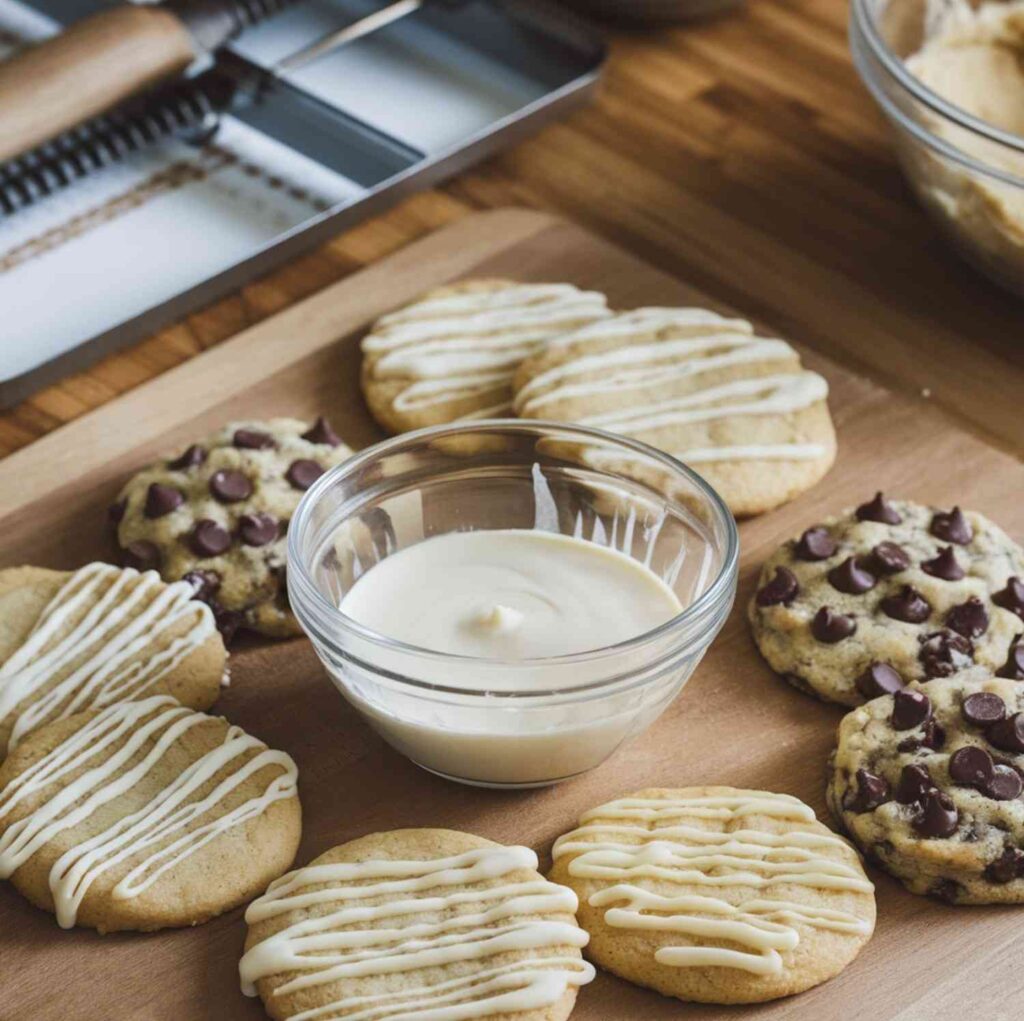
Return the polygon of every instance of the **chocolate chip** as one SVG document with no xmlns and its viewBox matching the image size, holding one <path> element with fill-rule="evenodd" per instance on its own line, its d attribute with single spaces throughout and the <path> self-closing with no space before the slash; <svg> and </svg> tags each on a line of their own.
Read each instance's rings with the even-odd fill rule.
<svg viewBox="0 0 1024 1021">
<path fill-rule="evenodd" d="M 924 572 L 939 579 L 949 581 L 956 581 L 962 579 L 965 574 L 964 570 L 958 562 L 952 546 L 945 546 L 933 559 L 922 562 L 921 567 Z"/>
<path fill-rule="evenodd" d="M 921 623 L 928 619 L 931 612 L 931 606 L 917 590 L 907 584 L 899 592 L 886 597 L 880 603 L 883 612 L 890 618 L 909 623 Z"/>
<path fill-rule="evenodd" d="M 186 573 L 181 579 L 193 587 L 194 593 L 193 597 L 203 602 L 209 602 L 215 596 L 221 585 L 222 581 L 221 575 L 215 571 L 203 569 L 196 569 Z"/>
<path fill-rule="evenodd" d="M 858 507 L 854 513 L 859 521 L 870 521 L 892 525 L 899 524 L 903 519 L 894 508 L 884 498 L 882 492 L 877 492 L 873 500 Z"/>
<path fill-rule="evenodd" d="M 167 467 L 172 470 L 185 470 L 200 465 L 206 460 L 207 452 L 201 446 L 193 444 L 186 449 L 179 457 L 168 462 Z"/>
<path fill-rule="evenodd" d="M 931 534 L 944 541 L 962 545 L 969 544 L 973 537 L 973 530 L 958 506 L 949 512 L 935 512 L 930 525 Z"/>
<path fill-rule="evenodd" d="M 903 767 L 894 794 L 895 800 L 901 804 L 910 804 L 921 801 L 928 791 L 935 789 L 935 785 L 927 768 L 919 764 L 911 764 Z"/>
<path fill-rule="evenodd" d="M 764 607 L 782 604 L 787 605 L 793 601 L 799 592 L 799 585 L 796 577 L 789 569 L 780 566 L 776 568 L 773 578 L 757 592 L 755 599 L 756 605 Z"/>
<path fill-rule="evenodd" d="M 851 616 L 833 612 L 829 607 L 822 607 L 812 620 L 811 629 L 813 636 L 819 641 L 826 644 L 835 644 L 849 637 L 856 632 L 856 620 Z"/>
<path fill-rule="evenodd" d="M 162 517 L 172 512 L 184 502 L 184 495 L 178 490 L 172 487 L 157 483 L 152 483 L 148 489 L 144 509 L 144 513 L 147 518 L 153 519 Z"/>
<path fill-rule="evenodd" d="M 328 421 L 325 417 L 320 416 L 309 430 L 302 434 L 302 438 L 312 443 L 328 445 L 334 447 L 338 446 L 341 442 L 340 437 L 336 434 Z"/>
<path fill-rule="evenodd" d="M 918 657 L 924 669 L 926 678 L 930 679 L 948 676 L 973 664 L 973 643 L 965 637 L 948 629 L 943 629 L 921 637 Z"/>
<path fill-rule="evenodd" d="M 897 691 L 893 698 L 893 708 L 891 716 L 891 724 L 895 730 L 903 731 L 912 729 L 922 724 L 931 717 L 931 706 L 930 699 L 920 691 L 912 690 Z"/>
<path fill-rule="evenodd" d="M 989 742 L 998 749 L 1016 754 L 1024 753 L 1024 713 L 1017 713 L 1012 716 L 996 722 L 987 729 L 986 736 Z"/>
<path fill-rule="evenodd" d="M 267 513 L 244 514 L 239 520 L 238 529 L 239 536 L 245 545 L 256 547 L 265 545 L 277 539 L 280 533 L 277 519 Z"/>
<path fill-rule="evenodd" d="M 209 489 L 214 498 L 223 503 L 234 503 L 247 499 L 252 495 L 253 487 L 247 476 L 240 471 L 228 469 L 223 469 L 214 473 L 209 479 Z"/>
<path fill-rule="evenodd" d="M 222 637 L 223 641 L 226 646 L 230 644 L 239 628 L 244 624 L 244 615 L 237 611 L 218 608 L 214 612 L 214 618 L 215 624 Z"/>
<path fill-rule="evenodd" d="M 994 775 L 982 786 L 982 793 L 993 800 L 1002 801 L 1009 801 L 1016 800 L 1024 790 L 1024 781 L 1014 769 L 1004 765 L 994 765 Z"/>
<path fill-rule="evenodd" d="M 999 884 L 1005 884 L 1010 882 L 1014 879 L 1024 875 L 1024 852 L 1014 847 L 1006 846 L 1001 856 L 987 866 L 984 872 L 984 876 L 988 881 Z"/>
<path fill-rule="evenodd" d="M 324 473 L 324 469 L 318 462 L 308 459 L 300 459 L 291 463 L 285 474 L 287 480 L 293 488 L 304 491 L 309 489 L 318 478 Z"/>
<path fill-rule="evenodd" d="M 965 720 L 970 724 L 984 728 L 988 727 L 1006 718 L 1006 707 L 1004 701 L 998 694 L 991 692 L 976 692 L 964 698 L 961 707 L 961 712 Z"/>
<path fill-rule="evenodd" d="M 959 820 L 958 812 L 952 799 L 945 793 L 935 790 L 925 793 L 921 812 L 913 824 L 918 833 L 925 837 L 934 838 L 943 838 L 951 836 L 956 830 Z"/>
<path fill-rule="evenodd" d="M 210 519 L 202 519 L 196 523 L 189 537 L 189 543 L 191 548 L 196 555 L 203 558 L 217 556 L 225 552 L 231 546 L 231 537 L 227 530 Z"/>
<path fill-rule="evenodd" d="M 995 766 L 991 756 L 983 747 L 969 745 L 960 748 L 952 754 L 949 760 L 949 771 L 951 779 L 958 784 L 971 785 L 979 785 L 984 784 L 991 780 L 994 775 Z"/>
<path fill-rule="evenodd" d="M 108 507 L 107 515 L 110 523 L 116 526 L 123 520 L 127 505 L 127 499 L 123 498 Z"/>
<path fill-rule="evenodd" d="M 856 777 L 856 791 L 847 801 L 845 807 L 856 814 L 871 811 L 890 800 L 891 796 L 889 786 L 886 780 L 862 768 L 857 770 Z"/>
<path fill-rule="evenodd" d="M 840 592 L 857 595 L 865 593 L 875 586 L 877 579 L 866 568 L 863 561 L 859 558 L 851 556 L 829 571 L 827 575 L 829 583 Z"/>
<path fill-rule="evenodd" d="M 948 904 L 956 904 L 961 894 L 961 885 L 952 879 L 938 879 L 930 888 L 928 893 Z"/>
<path fill-rule="evenodd" d="M 827 559 L 835 553 L 839 545 L 824 526 L 815 526 L 805 531 L 800 538 L 794 549 L 794 556 L 799 560 L 812 562 Z"/>
<path fill-rule="evenodd" d="M 1006 587 L 992 596 L 992 601 L 997 605 L 1014 613 L 1024 620 L 1024 582 L 1019 577 L 1013 576 L 1008 579 Z"/>
<path fill-rule="evenodd" d="M 920 745 L 933 750 L 939 750 L 944 746 L 946 738 L 946 732 L 944 727 L 933 718 L 929 718 L 924 725 Z"/>
<path fill-rule="evenodd" d="M 124 566 L 141 571 L 156 570 L 160 567 L 161 557 L 159 549 L 154 543 L 144 540 L 139 540 L 131 543 L 122 550 L 121 557 Z"/>
<path fill-rule="evenodd" d="M 1007 661 L 997 672 L 998 677 L 1016 680 L 1024 680 L 1024 646 L 1023 635 L 1018 635 L 1013 640 L 1009 649 Z"/>
<path fill-rule="evenodd" d="M 902 689 L 906 683 L 902 677 L 891 665 L 881 662 L 873 662 L 856 679 L 855 683 L 858 690 L 866 699 L 871 699 L 888 694 L 892 694 Z"/>
<path fill-rule="evenodd" d="M 910 556 L 902 547 L 895 543 L 886 541 L 878 544 L 872 549 L 870 561 L 875 574 L 888 575 L 898 573 L 908 568 L 911 562 Z"/>
<path fill-rule="evenodd" d="M 274 438 L 265 432 L 243 428 L 236 430 L 233 436 L 233 445 L 237 448 L 255 450 L 271 449 L 277 446 Z"/>
<path fill-rule="evenodd" d="M 951 629 L 966 638 L 972 639 L 980 636 L 988 629 L 989 623 L 988 614 L 981 602 L 976 597 L 971 597 L 965 602 L 951 608 L 946 615 L 945 623 Z"/>
</svg>

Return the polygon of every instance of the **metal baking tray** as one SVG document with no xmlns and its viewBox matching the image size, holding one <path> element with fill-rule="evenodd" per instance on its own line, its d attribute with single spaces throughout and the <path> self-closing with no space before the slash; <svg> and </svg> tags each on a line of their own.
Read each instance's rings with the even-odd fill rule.
<svg viewBox="0 0 1024 1021">
<path fill-rule="evenodd" d="M 459 5 L 429 4 L 414 14 L 312 65 L 253 106 L 224 118 L 219 134 L 203 149 L 180 142 L 163 143 L 0 222 L 0 406 L 9 406 L 44 385 L 181 319 L 415 190 L 430 186 L 532 132 L 583 100 L 599 78 L 605 52 L 600 34 L 563 8 L 540 0 L 467 0 Z M 216 64 L 226 75 L 268 67 L 323 34 L 385 6 L 385 0 L 306 0 L 244 35 Z M 0 0 L 0 54 L 110 3 L 101 0 Z"/>
</svg>

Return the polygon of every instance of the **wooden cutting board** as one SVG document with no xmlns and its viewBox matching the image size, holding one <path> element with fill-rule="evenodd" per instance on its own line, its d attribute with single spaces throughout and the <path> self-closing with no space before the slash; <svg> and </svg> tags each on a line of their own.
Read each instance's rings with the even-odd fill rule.
<svg viewBox="0 0 1024 1021">
<path fill-rule="evenodd" d="M 889 494 L 947 506 L 959 501 L 991 515 L 1017 537 L 1024 535 L 1024 466 L 957 427 L 923 401 L 907 401 L 816 356 L 806 361 L 829 379 L 840 444 L 838 464 L 817 488 L 780 510 L 741 525 L 741 581 L 736 610 L 690 683 L 651 731 L 588 775 L 547 790 L 499 792 L 457 786 L 421 771 L 382 743 L 335 692 L 305 641 L 247 645 L 232 656 L 233 681 L 216 710 L 298 760 L 305 825 L 300 864 L 338 843 L 375 830 L 406 826 L 442 826 L 469 830 L 499 841 L 531 845 L 544 858 L 552 842 L 585 808 L 640 787 L 719 783 L 789 792 L 809 802 L 824 819 L 824 766 L 842 710 L 806 698 L 774 676 L 755 651 L 742 613 L 760 562 L 776 544 L 819 519 L 885 489 Z M 106 507 L 127 475 L 154 457 L 235 417 L 328 414 L 341 435 L 356 448 L 381 438 L 358 394 L 358 340 L 369 321 L 430 287 L 467 275 L 502 275 L 525 280 L 563 280 L 606 291 L 613 305 L 710 303 L 693 289 L 574 226 L 528 211 L 498 211 L 460 221 L 128 394 L 0 462 L 0 564 L 32 563 L 69 568 L 110 554 L 104 523 Z M 236 968 L 245 933 L 241 909 L 192 930 L 101 936 L 85 931 L 64 932 L 4 884 L 0 890 L 0 1017 L 1 1021 L 260 1019 L 261 1006 L 239 994 Z M 1023 997 L 1024 908 L 955 908 L 908 894 L 894 881 L 877 872 L 879 920 L 875 937 L 854 964 L 832 982 L 795 998 L 741 1011 L 744 1018 L 898 1021 L 971 1017 L 991 1021 L 1020 1017 Z M 710 1019 L 725 1016 L 721 1008 L 678 1003 L 603 974 L 581 993 L 573 1019 Z"/>
</svg>

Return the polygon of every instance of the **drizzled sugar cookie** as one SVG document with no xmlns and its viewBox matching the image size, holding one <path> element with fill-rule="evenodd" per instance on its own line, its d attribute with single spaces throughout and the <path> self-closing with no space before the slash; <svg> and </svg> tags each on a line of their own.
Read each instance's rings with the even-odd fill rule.
<svg viewBox="0 0 1024 1021">
<path fill-rule="evenodd" d="M 236 422 L 141 471 L 124 486 L 111 510 L 124 563 L 140 569 L 157 569 L 167 581 L 187 580 L 200 598 L 212 607 L 227 641 L 239 625 L 277 638 L 302 633 L 288 606 L 285 576 L 286 534 L 289 521 L 306 489 L 328 468 L 346 459 L 351 453 L 323 418 L 312 425 L 292 419 L 276 419 L 265 422 Z"/>
<path fill-rule="evenodd" d="M 193 589 L 188 583 L 166 584 L 156 574 L 94 562 L 72 573 L 25 567 L 0 571 L 0 756 L 40 726 L 83 711 L 158 694 L 168 694 L 191 708 L 206 709 L 216 701 L 225 672 L 226 653 L 209 608 L 193 599 Z"/>
<path fill-rule="evenodd" d="M 803 369 L 796 351 L 784 341 L 755 336 L 751 324 L 697 308 L 643 308 L 606 318 L 551 341 L 543 351 L 525 361 L 516 373 L 514 407 L 517 415 L 593 426 L 647 442 L 692 466 L 718 490 L 736 515 L 761 513 L 808 489 L 826 473 L 835 458 L 835 436 L 826 402 L 828 385 L 820 375 Z M 632 467 L 617 455 L 594 449 L 581 454 L 584 460 L 628 473 Z"/>
<path fill-rule="evenodd" d="M 827 700 L 853 706 L 880 695 L 893 692 L 909 682 L 946 676 L 977 663 L 994 670 L 1012 669 L 1011 645 L 1024 630 L 1024 551 L 996 525 L 976 512 L 929 507 L 907 501 L 886 500 L 881 493 L 851 511 L 815 524 L 777 550 L 765 563 L 748 611 L 758 648 L 772 667 L 795 686 Z"/>
<path fill-rule="evenodd" d="M 224 720 L 193 711 L 162 695 L 76 715 L 45 726 L 28 736 L 0 767 L 0 877 L 7 878 L 35 905 L 53 912 L 63 928 L 79 925 L 104 931 L 153 929 L 196 924 L 249 899 L 292 864 L 301 829 L 295 765 L 287 754 L 272 750 Z"/>
<path fill-rule="evenodd" d="M 370 835 L 327 851 L 308 866 L 278 879 L 245 913 L 249 931 L 240 968 L 244 992 L 261 997 L 270 1015 L 279 1021 L 313 1021 L 320 1018 L 351 1018 L 355 1021 L 505 1019 L 520 1021 L 562 1021 L 570 1015 L 579 986 L 591 981 L 595 972 L 579 953 L 588 938 L 575 921 L 576 898 L 572 891 L 545 880 L 537 871 L 537 856 L 526 847 L 505 847 L 472 835 L 448 830 L 410 829 Z"/>
<path fill-rule="evenodd" d="M 381 318 L 363 341 L 363 390 L 372 414 L 387 431 L 397 432 L 469 418 L 506 417 L 511 414 L 511 381 L 517 365 L 541 349 L 549 339 L 610 314 L 603 294 L 580 290 L 566 283 L 522 284 L 506 280 L 472 280 L 431 291 L 416 302 Z"/>
<path fill-rule="evenodd" d="M 587 957 L 631 982 L 686 1000 L 724 1004 L 760 1002 L 799 992 L 833 977 L 852 961 L 873 932 L 875 913 L 873 890 L 851 845 L 818 822 L 810 808 L 792 796 L 724 787 L 643 790 L 584 813 L 578 828 L 555 841 L 550 879 L 571 887 L 579 896 L 578 920 L 591 936 Z"/>
</svg>

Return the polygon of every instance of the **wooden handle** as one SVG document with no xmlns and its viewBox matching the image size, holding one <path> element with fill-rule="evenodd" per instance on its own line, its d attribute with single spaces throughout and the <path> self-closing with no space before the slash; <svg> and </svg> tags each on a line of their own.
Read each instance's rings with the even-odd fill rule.
<svg viewBox="0 0 1024 1021">
<path fill-rule="evenodd" d="M 176 16 L 157 7 L 128 6 L 107 10 L 76 23 L 61 34 L 29 48 L 0 65 L 0 160 L 7 160 L 108 109 L 146 87 L 184 70 L 197 55 L 190 32 Z"/>
</svg>

